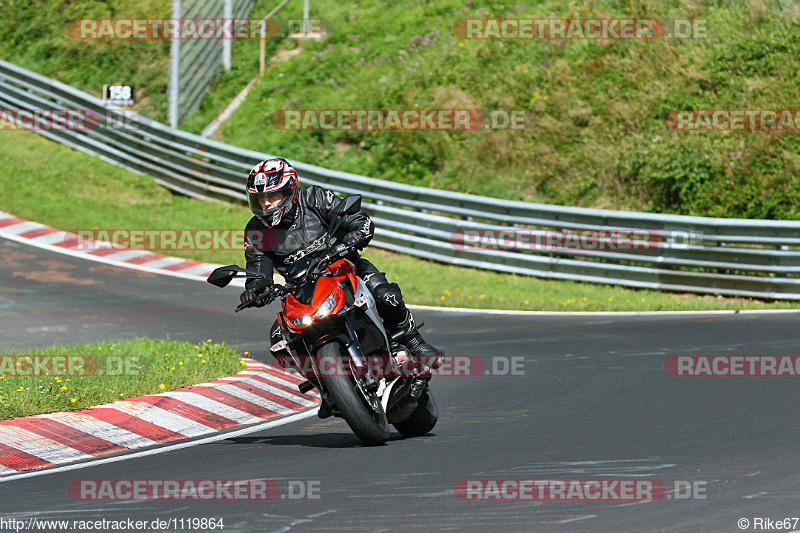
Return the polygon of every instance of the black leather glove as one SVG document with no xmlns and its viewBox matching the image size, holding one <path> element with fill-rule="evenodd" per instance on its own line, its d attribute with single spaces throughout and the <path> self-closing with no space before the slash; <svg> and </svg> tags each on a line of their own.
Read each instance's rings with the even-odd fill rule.
<svg viewBox="0 0 800 533">
<path fill-rule="evenodd" d="M 255 282 L 240 295 L 240 299 L 243 304 L 269 291 L 272 287 L 272 283 L 266 280 L 259 280 Z M 255 307 L 262 307 L 266 305 L 267 301 L 260 300 L 251 305 Z"/>
<path fill-rule="evenodd" d="M 343 243 L 347 247 L 354 245 L 357 250 L 361 250 L 366 247 L 367 243 L 366 244 L 365 236 L 362 232 L 358 231 L 352 231 L 344 236 Z M 361 243 L 360 245 L 357 243 Z"/>
</svg>

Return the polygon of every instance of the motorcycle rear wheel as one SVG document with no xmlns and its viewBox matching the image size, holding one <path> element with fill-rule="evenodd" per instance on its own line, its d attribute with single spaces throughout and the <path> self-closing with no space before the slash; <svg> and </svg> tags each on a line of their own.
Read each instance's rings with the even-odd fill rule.
<svg viewBox="0 0 800 533">
<path fill-rule="evenodd" d="M 365 446 L 383 445 L 389 438 L 389 424 L 385 413 L 376 395 L 366 391 L 355 382 L 357 378 L 342 372 L 333 372 L 333 375 L 324 375 L 320 376 L 337 408 L 348 425 Z M 341 369 L 341 355 L 347 352 L 338 340 L 322 345 L 317 351 L 319 369 Z"/>
<path fill-rule="evenodd" d="M 428 390 L 422 393 L 418 399 L 418 406 L 409 418 L 402 422 L 394 424 L 397 431 L 406 437 L 412 438 L 424 435 L 430 432 L 438 421 L 438 408 L 431 392 Z"/>
</svg>

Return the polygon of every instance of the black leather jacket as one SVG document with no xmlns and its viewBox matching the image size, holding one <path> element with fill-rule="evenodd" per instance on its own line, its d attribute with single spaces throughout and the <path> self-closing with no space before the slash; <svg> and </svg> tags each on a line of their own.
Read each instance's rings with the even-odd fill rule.
<svg viewBox="0 0 800 533">
<path fill-rule="evenodd" d="M 273 268 L 286 278 L 290 279 L 304 271 L 312 260 L 325 254 L 328 230 L 335 222 L 335 213 L 343 200 L 331 191 L 314 185 L 299 187 L 298 202 L 291 220 L 284 219 L 278 225 L 271 229 L 265 226 L 258 217 L 252 217 L 245 228 L 245 257 L 248 270 L 255 270 L 266 274 L 268 279 L 272 279 Z M 373 238 L 375 225 L 363 210 L 354 215 L 346 215 L 336 232 L 334 243 L 341 243 L 345 235 L 351 232 L 362 233 L 365 245 Z M 248 288 L 257 280 L 249 278 L 245 283 Z M 347 256 L 352 260 L 358 257 L 357 251 Z"/>
</svg>

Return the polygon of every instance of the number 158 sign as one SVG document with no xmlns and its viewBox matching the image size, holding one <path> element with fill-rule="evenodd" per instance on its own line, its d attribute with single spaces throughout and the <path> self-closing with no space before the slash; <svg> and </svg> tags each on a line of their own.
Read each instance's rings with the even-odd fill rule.
<svg viewBox="0 0 800 533">
<path fill-rule="evenodd" d="M 134 87 L 129 85 L 104 85 L 103 99 L 105 103 L 109 103 L 120 106 L 130 106 L 134 105 Z"/>
</svg>

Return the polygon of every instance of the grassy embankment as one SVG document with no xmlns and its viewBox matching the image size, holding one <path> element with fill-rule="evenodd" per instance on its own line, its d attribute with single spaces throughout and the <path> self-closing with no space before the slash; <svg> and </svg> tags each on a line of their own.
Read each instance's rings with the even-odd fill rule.
<svg viewBox="0 0 800 533">
<path fill-rule="evenodd" d="M 800 95 L 795 73 L 800 69 L 800 7 L 792 0 L 580 0 L 547 0 L 515 7 L 496 2 L 455 0 L 341 3 L 334 0 L 317 0 L 310 15 L 325 20 L 329 37 L 323 42 L 305 42 L 299 55 L 272 66 L 219 136 L 225 142 L 346 171 L 410 183 L 498 197 L 548 203 L 726 217 L 796 219 L 800 213 L 800 138 L 797 133 L 673 132 L 665 125 L 664 114 L 675 109 L 793 109 Z M 149 0 L 82 0 L 67 3 L 57 0 L 13 1 L 0 4 L 0 57 L 98 95 L 104 83 L 133 83 L 138 87 L 139 113 L 164 121 L 168 54 L 167 41 L 78 41 L 67 36 L 66 22 L 83 17 L 168 17 L 168 3 Z M 279 109 L 397 109 L 418 108 L 521 109 L 532 116 L 532 126 L 522 131 L 474 132 L 285 132 L 272 127 L 270 116 Z M 706 27 L 705 38 L 591 41 L 467 40 L 454 35 L 454 22 L 467 17 L 625 17 L 702 20 Z M 223 74 L 185 129 L 197 132 L 257 73 L 258 41 L 236 41 L 232 72 Z M 299 19 L 302 3 L 290 2 L 275 18 Z M 251 16 L 262 16 L 275 6 L 273 1 L 257 0 Z M 293 45 L 277 38 L 268 42 L 268 55 Z"/>
<path fill-rule="evenodd" d="M 341 170 L 408 183 L 510 199 L 557 204 L 706 216 L 782 219 L 800 218 L 800 134 L 793 132 L 675 132 L 663 120 L 667 111 L 686 109 L 795 109 L 800 93 L 800 6 L 789 0 L 583 0 L 575 2 L 549 0 L 512 7 L 510 3 L 454 0 L 343 3 L 332 0 L 314 1 L 312 14 L 328 20 L 332 30 L 327 41 L 306 43 L 300 54 L 272 68 L 221 132 L 224 142 Z M 280 109 L 405 109 L 410 108 L 500 109 L 521 110 L 531 115 L 531 126 L 521 131 L 469 132 L 394 131 L 282 131 L 272 126 L 271 116 Z M 467 40 L 454 35 L 454 22 L 466 18 L 528 17 L 551 18 L 629 17 L 666 19 L 700 19 L 706 28 L 705 38 L 593 41 Z"/>
</svg>

